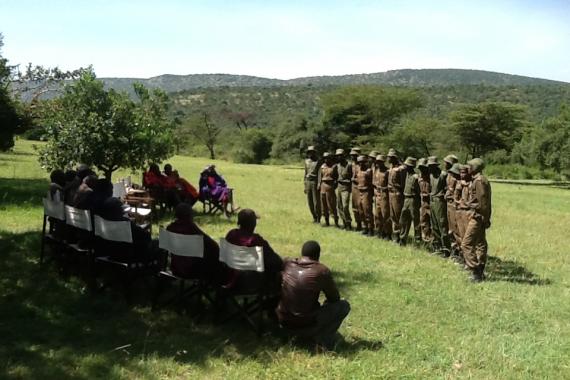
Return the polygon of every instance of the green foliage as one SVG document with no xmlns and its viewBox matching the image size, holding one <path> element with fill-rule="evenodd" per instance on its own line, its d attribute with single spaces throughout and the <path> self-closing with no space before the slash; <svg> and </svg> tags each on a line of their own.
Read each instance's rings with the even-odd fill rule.
<svg viewBox="0 0 570 380">
<path fill-rule="evenodd" d="M 14 135 L 22 123 L 22 118 L 18 112 L 17 107 L 10 95 L 9 89 L 11 70 L 6 59 L 0 55 L 0 151 L 5 151 L 13 147 L 14 143 Z M 3 43 L 2 34 L 0 34 L 0 53 Z"/>
<path fill-rule="evenodd" d="M 272 158 L 286 161 L 297 160 L 303 156 L 306 148 L 317 140 L 316 126 L 315 122 L 311 122 L 301 115 L 298 115 L 288 120 L 281 122 L 276 128 L 276 134 L 273 140 L 271 155 Z"/>
<path fill-rule="evenodd" d="M 421 115 L 415 115 L 403 118 L 401 122 L 396 126 L 390 135 L 379 139 L 375 146 L 385 152 L 392 147 L 396 148 L 402 155 L 403 157 L 410 156 L 418 158 L 434 155 L 439 143 L 444 139 L 450 137 L 442 127 L 440 121 L 434 118 Z"/>
<path fill-rule="evenodd" d="M 319 138 L 326 149 L 333 149 L 339 146 L 347 147 L 353 145 L 360 145 L 369 140 L 371 136 L 386 135 L 391 131 L 396 121 L 403 115 L 420 107 L 422 103 L 420 96 L 414 90 L 369 86 L 352 86 L 340 88 L 323 96 L 322 103 L 324 113 L 322 125 L 318 132 Z"/>
<path fill-rule="evenodd" d="M 482 156 L 489 152 L 499 149 L 504 149 L 510 153 L 515 143 L 521 139 L 523 128 L 527 124 L 525 112 L 525 109 L 519 106 L 507 103 L 485 102 L 483 103 L 462 105 L 451 116 L 461 143 L 464 145 L 472 157 Z"/>
<path fill-rule="evenodd" d="M 559 116 L 546 121 L 537 132 L 539 144 L 538 149 L 537 159 L 542 168 L 551 168 L 558 172 L 563 172 L 570 175 L 570 109 L 567 105 L 562 108 Z"/>
<path fill-rule="evenodd" d="M 256 128 L 254 129 L 243 130 L 240 134 L 239 142 L 234 147 L 232 154 L 233 160 L 239 163 L 254 164 L 260 164 L 264 162 L 264 160 L 268 159 L 272 148 L 272 144 L 271 140 L 263 130 Z"/>
<path fill-rule="evenodd" d="M 150 162 L 158 162 L 169 157 L 173 149 L 172 136 L 173 122 L 168 118 L 169 100 L 162 90 L 149 91 L 141 85 L 135 86 L 135 92 L 138 98 L 137 102 L 131 100 L 127 94 L 104 90 L 102 82 L 96 80 L 94 73 L 88 72 L 83 74 L 78 81 L 66 86 L 63 96 L 50 102 L 50 110 L 45 116 L 47 144 L 40 149 L 40 162 L 47 170 L 66 167 L 78 163 L 83 163 L 97 167 L 109 178 L 113 172 L 119 168 L 142 169 Z"/>
</svg>

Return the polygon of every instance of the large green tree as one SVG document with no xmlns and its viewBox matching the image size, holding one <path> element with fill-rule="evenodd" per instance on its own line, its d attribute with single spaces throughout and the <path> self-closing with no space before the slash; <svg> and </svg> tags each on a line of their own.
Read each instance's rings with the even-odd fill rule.
<svg viewBox="0 0 570 380">
<path fill-rule="evenodd" d="M 62 96 L 51 101 L 44 120 L 46 128 L 47 144 L 40 149 L 40 162 L 45 169 L 63 168 L 79 163 L 91 165 L 103 172 L 106 178 L 110 179 L 114 171 L 120 168 L 129 168 L 133 170 L 143 169 L 151 162 L 159 162 L 171 156 L 174 147 L 172 133 L 175 125 L 169 116 L 170 101 L 162 90 L 150 91 L 138 83 L 134 87 L 137 100 L 132 100 L 126 93 L 105 90 L 102 82 L 97 80 L 93 71 L 87 71 L 75 82 L 66 86 Z"/>
<path fill-rule="evenodd" d="M 538 136 L 537 159 L 542 168 L 550 168 L 559 173 L 564 172 L 570 175 L 570 108 L 567 106 L 563 106 L 559 115 L 546 121 L 537 132 Z"/>
<path fill-rule="evenodd" d="M 346 147 L 354 144 L 365 145 L 381 136 L 388 134 L 402 115 L 418 108 L 422 105 L 422 98 L 413 90 L 375 86 L 350 86 L 340 88 L 323 96 L 322 101 L 324 112 L 322 128 L 319 132 L 319 139 L 324 143 L 326 147 L 331 149 L 338 146 Z"/>
<path fill-rule="evenodd" d="M 3 58 L 0 51 L 0 151 L 4 151 L 13 147 L 14 143 L 14 135 L 22 122 L 22 119 L 18 111 L 16 104 L 10 95 L 10 87 L 11 69 L 8 64 L 8 59 Z M 0 49 L 3 47 L 3 38 L 0 33 Z"/>
<path fill-rule="evenodd" d="M 526 113 L 525 108 L 515 104 L 498 102 L 485 102 L 481 103 L 462 105 L 452 113 L 451 118 L 460 141 L 467 149 L 469 154 L 474 157 L 481 156 L 492 151 L 502 149 L 509 153 L 517 141 L 521 139 L 524 128 L 527 124 Z"/>
</svg>

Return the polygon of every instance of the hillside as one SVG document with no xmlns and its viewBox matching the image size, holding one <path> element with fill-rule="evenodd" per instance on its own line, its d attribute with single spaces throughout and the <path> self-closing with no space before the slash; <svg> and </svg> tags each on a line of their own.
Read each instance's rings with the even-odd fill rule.
<svg viewBox="0 0 570 380">
<path fill-rule="evenodd" d="M 437 86 L 468 85 L 483 84 L 497 86 L 545 85 L 565 83 L 550 80 L 500 73 L 478 70 L 448 69 L 424 69 L 420 70 L 404 69 L 368 74 L 354 74 L 350 75 L 309 77 L 286 80 L 273 79 L 241 75 L 222 74 L 162 75 L 146 79 L 136 78 L 102 78 L 107 87 L 122 90 L 131 91 L 133 82 L 140 82 L 151 88 L 160 88 L 168 92 L 175 92 L 199 88 L 224 87 L 265 87 L 288 86 L 325 86 L 367 84 L 422 87 Z"/>
</svg>

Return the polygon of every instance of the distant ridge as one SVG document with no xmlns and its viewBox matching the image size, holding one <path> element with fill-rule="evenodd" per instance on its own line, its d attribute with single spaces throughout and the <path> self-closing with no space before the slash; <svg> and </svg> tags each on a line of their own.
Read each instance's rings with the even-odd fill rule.
<svg viewBox="0 0 570 380">
<path fill-rule="evenodd" d="M 166 74 L 146 79 L 134 78 L 101 78 L 107 87 L 119 90 L 132 91 L 132 83 L 139 82 L 151 88 L 160 88 L 168 92 L 175 92 L 199 88 L 228 87 L 265 87 L 288 86 L 325 86 L 366 84 L 419 87 L 461 85 L 517 86 L 522 85 L 566 85 L 570 83 L 565 82 L 479 70 L 453 69 L 403 69 L 367 74 L 356 74 L 333 76 L 321 76 L 297 78 L 288 80 L 273 79 L 253 76 L 226 74 L 202 74 L 180 75 Z"/>
</svg>

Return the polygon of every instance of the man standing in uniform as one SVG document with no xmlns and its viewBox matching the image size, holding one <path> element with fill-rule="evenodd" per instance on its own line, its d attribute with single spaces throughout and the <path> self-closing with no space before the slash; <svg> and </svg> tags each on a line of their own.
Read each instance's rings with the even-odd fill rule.
<svg viewBox="0 0 570 380">
<path fill-rule="evenodd" d="M 448 258 L 450 252 L 450 246 L 448 230 L 447 211 L 447 204 L 444 198 L 446 189 L 446 182 L 447 172 L 441 170 L 436 156 L 430 156 L 428 159 L 428 165 L 430 172 L 430 181 L 431 189 L 430 198 L 431 224 L 433 239 L 433 252 Z"/>
<path fill-rule="evenodd" d="M 468 171 L 469 167 L 466 165 L 459 165 L 460 179 L 456 182 L 456 186 L 454 194 L 454 198 L 456 199 L 456 210 L 457 238 L 458 242 L 460 259 L 457 263 L 460 264 L 464 264 L 464 255 L 461 248 L 462 243 L 465 233 L 469 208 L 468 206 L 469 190 L 469 184 L 471 180 Z"/>
<path fill-rule="evenodd" d="M 400 219 L 404 199 L 403 196 L 404 179 L 403 172 L 400 162 L 395 149 L 389 149 L 389 152 L 387 156 L 391 165 L 388 176 L 388 184 L 390 208 L 390 216 L 392 224 L 392 240 L 397 243 L 399 242 L 400 232 L 401 232 Z"/>
<path fill-rule="evenodd" d="M 335 226 L 339 228 L 338 220 L 336 194 L 335 193 L 337 186 L 338 175 L 337 168 L 334 162 L 333 156 L 329 152 L 325 152 L 322 157 L 325 161 L 321 167 L 319 177 L 320 179 L 319 186 L 321 197 L 321 206 L 325 221 L 325 226 L 329 226 L 329 215 L 332 214 L 335 222 Z"/>
<path fill-rule="evenodd" d="M 429 169 L 427 165 L 427 158 L 421 158 L 418 162 L 418 167 L 420 171 L 420 175 L 418 179 L 418 183 L 420 194 L 421 203 L 420 210 L 420 223 L 422 234 L 422 239 L 425 245 L 431 246 L 432 242 L 432 238 L 430 218 L 431 218 L 430 205 L 430 194 L 431 190 Z"/>
<path fill-rule="evenodd" d="M 421 233 L 419 220 L 420 218 L 419 212 L 420 196 L 418 177 L 415 172 L 415 168 L 417 159 L 413 157 L 409 157 L 404 161 L 405 169 L 405 179 L 403 192 L 404 200 L 400 220 L 401 231 L 400 232 L 399 243 L 403 246 L 407 244 L 407 240 L 412 222 L 413 220 L 414 228 L 414 235 L 417 243 L 421 242 Z"/>
<path fill-rule="evenodd" d="M 314 146 L 309 146 L 307 149 L 307 159 L 305 160 L 304 191 L 307 197 L 308 206 L 313 218 L 313 223 L 320 223 L 321 214 L 320 197 L 318 187 L 319 163 Z"/>
<path fill-rule="evenodd" d="M 468 162 L 469 168 L 469 172 L 472 178 L 469 188 L 469 196 L 467 204 L 469 208 L 468 213 L 468 220 L 466 229 L 462 244 L 462 249 L 465 259 L 466 266 L 472 273 L 471 280 L 475 282 L 481 282 L 484 278 L 484 270 L 486 265 L 488 244 L 486 238 L 486 230 L 491 226 L 491 187 L 489 182 L 482 172 L 484 168 L 484 162 L 480 158 L 476 158 Z"/>
<path fill-rule="evenodd" d="M 368 164 L 366 156 L 360 155 L 357 160 L 359 167 L 356 179 L 356 184 L 359 194 L 359 213 L 362 219 L 363 228 L 362 235 L 374 236 L 374 225 L 372 207 L 372 196 L 373 192 L 372 183 L 372 170 L 368 168 Z"/>
<path fill-rule="evenodd" d="M 337 200 L 337 206 L 338 212 L 343 222 L 343 228 L 347 230 L 351 230 L 350 199 L 352 183 L 352 164 L 348 162 L 343 149 L 337 149 L 336 152 L 337 162 L 336 166 L 338 175 Z"/>
<path fill-rule="evenodd" d="M 385 155 L 377 155 L 375 163 L 375 168 L 373 172 L 373 182 L 375 198 L 375 225 L 378 237 L 387 240 L 391 240 L 391 232 L 390 209 L 388 187 L 388 169 L 385 165 L 386 157 Z"/>
<path fill-rule="evenodd" d="M 362 228 L 361 217 L 359 213 L 359 192 L 356 185 L 356 176 L 359 169 L 359 166 L 357 162 L 357 158 L 360 154 L 360 148 L 354 147 L 350 152 L 351 159 L 352 173 L 352 187 L 351 191 L 352 195 L 352 205 L 353 213 L 356 224 L 356 231 L 361 231 Z"/>
<path fill-rule="evenodd" d="M 456 183 L 459 177 L 459 173 L 458 169 L 456 174 L 451 171 L 454 164 L 458 163 L 458 159 L 455 155 L 451 154 L 443 158 L 444 164 L 444 169 L 448 174 L 446 178 L 446 187 L 445 198 L 447 205 L 448 232 L 451 244 L 451 258 L 458 256 L 458 248 L 455 238 L 457 234 L 457 227 L 455 215 L 456 208 L 455 207 L 455 202 L 453 196 Z"/>
</svg>

